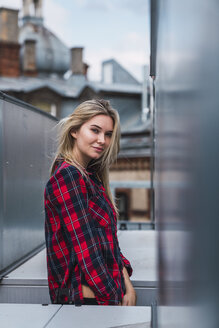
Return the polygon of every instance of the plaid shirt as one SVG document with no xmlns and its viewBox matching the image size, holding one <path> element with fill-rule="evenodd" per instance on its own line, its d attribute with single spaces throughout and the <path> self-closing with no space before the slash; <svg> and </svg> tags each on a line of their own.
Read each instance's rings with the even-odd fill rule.
<svg viewBox="0 0 219 328">
<path fill-rule="evenodd" d="M 117 229 L 116 214 L 112 205 L 107 196 L 104 188 L 96 177 L 94 173 L 89 173 L 88 178 L 82 176 L 78 169 L 72 166 L 63 161 L 56 170 L 48 182 L 45 189 L 45 211 L 46 215 L 45 230 L 47 253 L 48 281 L 52 303 L 69 303 L 73 302 L 77 305 L 83 304 L 82 283 L 86 282 L 94 293 L 98 304 L 107 305 L 116 305 L 121 302 L 125 292 L 124 278 L 122 272 L 124 265 L 131 276 L 132 270 L 130 263 L 122 254 L 119 247 L 117 236 Z"/>
</svg>

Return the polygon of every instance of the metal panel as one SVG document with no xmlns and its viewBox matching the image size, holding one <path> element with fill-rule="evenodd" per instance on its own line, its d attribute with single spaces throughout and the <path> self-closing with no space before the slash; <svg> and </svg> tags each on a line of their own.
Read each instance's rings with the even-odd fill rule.
<svg viewBox="0 0 219 328">
<path fill-rule="evenodd" d="M 49 168 L 51 160 L 49 156 L 54 147 L 51 130 L 56 123 L 56 120 L 34 109 L 27 105 L 23 106 L 22 102 L 11 101 L 11 97 L 4 100 L 0 99 L 1 107 L 2 136 L 0 139 L 2 146 L 1 155 L 1 173 L 3 180 L 1 184 L 3 203 L 3 216 L 0 229 L 1 239 L 2 246 L 0 250 L 2 261 L 1 260 L 0 272 L 2 272 L 16 262 L 25 257 L 44 243 L 44 223 L 43 200 L 43 192 L 44 186 L 49 174 Z"/>
<path fill-rule="evenodd" d="M 21 328 L 19 327 L 26 328 L 41 328 L 45 327 L 59 310 L 60 310 L 61 306 L 59 305 L 52 305 L 46 306 L 25 304 L 27 305 L 17 304 L 0 304 L 0 327 L 3 328 Z"/>
<path fill-rule="evenodd" d="M 49 293 L 48 286 L 43 284 L 44 285 L 37 284 L 33 285 L 25 284 L 21 284 L 18 280 L 15 285 L 0 285 L 0 303 L 36 304 L 51 304 Z M 136 287 L 134 282 L 132 282 L 136 292 L 137 296 L 137 306 L 151 306 L 152 303 L 157 302 L 157 288 L 151 287 L 145 286 L 147 287 L 142 286 Z"/>
<path fill-rule="evenodd" d="M 150 26 L 151 30 L 150 47 L 151 52 L 150 57 L 150 76 L 156 76 L 156 57 L 157 39 L 157 18 L 158 20 L 157 13 L 157 0 L 150 0 Z"/>
<path fill-rule="evenodd" d="M 34 285 L 28 285 L 21 284 L 18 282 L 14 285 L 0 285 L 0 305 L 1 303 L 34 304 L 49 304 L 51 303 L 49 293 L 48 286 Z"/>
<path fill-rule="evenodd" d="M 210 1 L 200 0 L 186 0 L 182 1 L 170 0 L 161 0 L 157 2 L 158 34 L 157 40 L 156 95 L 156 127 L 157 131 L 156 144 L 156 217 L 159 229 L 159 275 L 160 285 L 159 296 L 160 302 L 159 319 L 159 327 L 206 327 L 211 328 L 219 326 L 218 298 L 219 290 L 218 284 L 219 266 L 216 258 L 219 248 L 218 238 L 219 224 L 218 216 L 219 210 L 218 194 L 219 184 L 218 174 L 219 162 L 218 142 L 219 138 L 219 94 L 218 90 L 219 80 L 219 43 L 217 42 L 219 26 L 219 2 L 215 0 Z M 193 307 L 187 304 L 195 305 L 195 312 Z"/>
<path fill-rule="evenodd" d="M 156 252 L 157 242 L 157 235 L 156 231 L 150 231 L 119 231 L 118 236 L 120 247 L 124 256 L 127 256 L 133 267 L 133 274 L 131 278 L 133 282 L 137 286 L 144 286 L 153 287 L 157 286 L 157 256 Z"/>
<path fill-rule="evenodd" d="M 3 103 L 0 98 L 0 267 L 1 269 L 3 266 L 3 252 L 1 251 L 3 248 L 3 230 L 1 227 L 3 227 L 3 222 L 4 214 L 3 207 L 4 203 L 3 194 L 3 170 L 1 170 L 1 169 L 3 166 L 3 111 L 2 106 L 3 108 Z"/>
<path fill-rule="evenodd" d="M 149 324 L 151 320 L 151 311 L 150 307 L 130 307 L 108 306 L 80 306 L 82 307 L 66 306 L 65 304 L 55 316 L 52 321 L 48 324 L 47 328 L 63 327 L 61 328 L 69 327 L 74 322 L 74 327 L 87 328 L 88 326 L 91 328 L 104 328 L 108 327 L 115 328 L 124 325 L 136 325 L 140 323 L 145 323 L 146 328 L 147 327 L 146 323 Z"/>
<path fill-rule="evenodd" d="M 129 307 L 107 306 L 102 307 L 98 306 L 86 306 L 78 307 L 66 305 L 62 306 L 58 305 L 50 305 L 48 306 L 24 304 L 0 304 L 0 324 L 1 328 L 9 328 L 20 327 L 24 328 L 29 327 L 37 328 L 56 327 L 81 327 L 79 328 L 88 327 L 88 319 L 90 328 L 123 327 L 136 327 L 143 328 L 150 327 L 151 315 L 151 307 Z"/>
<path fill-rule="evenodd" d="M 158 291 L 157 286 L 151 288 L 147 286 L 145 288 L 144 286 L 136 287 L 136 283 L 132 282 L 137 296 L 137 301 L 136 306 L 150 306 L 154 303 L 157 303 L 158 297 Z"/>
</svg>

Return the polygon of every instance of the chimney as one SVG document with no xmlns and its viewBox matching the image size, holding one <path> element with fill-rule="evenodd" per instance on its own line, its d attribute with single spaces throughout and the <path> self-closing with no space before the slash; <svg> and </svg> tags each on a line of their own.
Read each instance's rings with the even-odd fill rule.
<svg viewBox="0 0 219 328">
<path fill-rule="evenodd" d="M 26 76 L 35 76 L 37 75 L 36 60 L 36 40 L 27 39 L 24 44 L 23 61 L 23 74 Z"/>
<path fill-rule="evenodd" d="M 18 43 L 18 10 L 16 10 L 5 8 L 0 8 L 0 40 L 3 41 L 9 42 Z"/>
<path fill-rule="evenodd" d="M 0 10 L 0 76 L 15 77 L 20 76 L 19 59 L 19 52 L 20 46 L 18 43 L 18 10 L 15 10 L 1 7 Z"/>
<path fill-rule="evenodd" d="M 43 14 L 42 15 L 43 0 L 23 0 L 23 10 L 22 8 L 23 13 L 23 17 L 28 17 L 33 16 L 37 17 L 42 18 Z"/>
<path fill-rule="evenodd" d="M 23 24 L 30 22 L 37 25 L 43 25 L 43 0 L 23 0 L 22 14 L 22 18 Z"/>
<path fill-rule="evenodd" d="M 71 68 L 72 74 L 83 75 L 84 75 L 84 71 L 83 56 L 83 48 L 81 47 L 73 47 L 75 48 L 71 48 Z"/>
</svg>

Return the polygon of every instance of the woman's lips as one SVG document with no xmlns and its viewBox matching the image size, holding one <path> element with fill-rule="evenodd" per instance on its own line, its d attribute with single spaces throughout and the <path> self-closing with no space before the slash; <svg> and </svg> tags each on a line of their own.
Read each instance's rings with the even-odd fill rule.
<svg viewBox="0 0 219 328">
<path fill-rule="evenodd" d="M 93 147 L 96 151 L 101 152 L 103 151 L 103 148 L 97 147 Z"/>
</svg>

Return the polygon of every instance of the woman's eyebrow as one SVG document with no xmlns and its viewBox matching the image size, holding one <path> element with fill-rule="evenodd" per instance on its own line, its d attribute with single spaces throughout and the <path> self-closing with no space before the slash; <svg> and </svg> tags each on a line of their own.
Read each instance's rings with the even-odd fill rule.
<svg viewBox="0 0 219 328">
<path fill-rule="evenodd" d="M 96 127 L 100 129 L 101 129 L 101 127 L 97 125 L 93 124 L 90 126 Z"/>
</svg>

